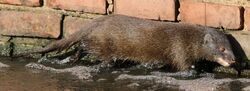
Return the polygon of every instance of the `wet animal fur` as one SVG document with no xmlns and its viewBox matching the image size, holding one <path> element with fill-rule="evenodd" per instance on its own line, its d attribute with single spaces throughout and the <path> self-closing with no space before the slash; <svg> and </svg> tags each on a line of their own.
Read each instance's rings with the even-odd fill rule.
<svg viewBox="0 0 250 91">
<path fill-rule="evenodd" d="M 72 46 L 80 43 L 82 48 L 87 52 L 98 57 L 100 60 L 107 61 L 115 59 L 127 60 L 125 59 L 141 62 L 158 62 L 166 64 L 170 64 L 180 70 L 188 69 L 192 64 L 200 59 L 205 59 L 214 61 L 215 51 L 214 54 L 209 51 L 209 44 L 205 44 L 207 34 L 210 39 L 210 37 L 216 40 L 218 44 L 226 48 L 230 51 L 230 45 L 227 40 L 225 35 L 222 33 L 213 29 L 196 25 L 185 24 L 179 23 L 171 23 L 155 21 L 148 20 L 131 17 L 120 15 L 111 15 L 95 19 L 89 23 L 83 26 L 81 30 L 71 35 L 71 36 L 52 43 L 44 48 L 25 53 L 45 53 L 55 51 L 61 51 L 68 48 Z M 233 53 L 229 55 L 233 60 Z"/>
</svg>

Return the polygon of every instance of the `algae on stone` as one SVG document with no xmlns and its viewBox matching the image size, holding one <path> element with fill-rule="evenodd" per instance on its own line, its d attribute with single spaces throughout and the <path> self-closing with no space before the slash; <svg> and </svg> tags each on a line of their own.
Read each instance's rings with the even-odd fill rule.
<svg viewBox="0 0 250 91">
<path fill-rule="evenodd" d="M 33 50 L 34 49 L 41 48 L 47 45 L 48 45 L 51 40 L 46 39 L 30 38 L 14 38 L 10 41 L 14 44 L 13 47 L 13 55 L 19 54 L 22 53 Z M 32 54 L 30 55 L 26 55 L 33 58 L 39 58 L 42 56 L 39 54 Z"/>
<path fill-rule="evenodd" d="M 11 50 L 10 46 L 10 42 L 8 42 L 10 39 L 10 37 L 5 37 L 0 35 L 0 56 L 10 56 L 10 52 Z"/>
</svg>

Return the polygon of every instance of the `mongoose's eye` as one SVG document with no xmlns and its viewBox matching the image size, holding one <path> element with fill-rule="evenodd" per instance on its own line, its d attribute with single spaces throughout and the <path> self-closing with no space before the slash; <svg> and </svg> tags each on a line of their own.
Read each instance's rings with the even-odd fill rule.
<svg viewBox="0 0 250 91">
<path fill-rule="evenodd" d="M 225 49 L 224 47 L 220 47 L 219 49 L 222 53 L 223 51 L 224 53 Z"/>
</svg>

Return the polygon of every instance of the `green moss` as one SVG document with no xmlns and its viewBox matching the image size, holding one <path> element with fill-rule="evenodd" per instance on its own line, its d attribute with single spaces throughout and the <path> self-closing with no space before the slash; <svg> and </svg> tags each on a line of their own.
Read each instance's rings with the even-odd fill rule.
<svg viewBox="0 0 250 91">
<path fill-rule="evenodd" d="M 0 34 L 0 56 L 10 56 L 10 50 L 11 52 L 10 43 L 11 42 L 7 42 L 10 40 L 10 37 L 1 36 Z"/>
<path fill-rule="evenodd" d="M 13 55 L 20 54 L 21 53 L 25 53 L 25 52 L 33 50 L 33 49 L 42 48 L 42 46 L 39 46 L 35 45 L 37 46 L 33 45 L 21 44 L 15 44 L 14 47 L 13 51 Z M 41 54 L 32 54 L 30 55 L 26 55 L 29 57 L 36 58 L 40 58 L 41 56 Z"/>
<path fill-rule="evenodd" d="M 41 46 L 46 46 L 47 45 L 52 41 L 48 39 L 31 38 L 13 38 L 10 42 L 14 43 L 16 45 L 23 44 L 28 45 Z"/>
<path fill-rule="evenodd" d="M 14 44 L 13 47 L 13 55 L 19 54 L 22 53 L 29 51 L 31 51 L 35 49 L 42 48 L 42 47 L 47 45 L 49 44 L 51 40 L 47 39 L 31 38 L 14 38 L 9 42 L 12 42 Z M 32 54 L 30 55 L 26 55 L 29 57 L 36 58 L 40 58 L 41 56 L 41 54 Z"/>
<path fill-rule="evenodd" d="M 0 56 L 10 56 L 10 51 L 11 51 L 10 47 L 10 43 L 6 42 L 0 42 Z"/>
<path fill-rule="evenodd" d="M 99 59 L 96 58 L 98 57 L 88 54 L 82 58 L 81 57 L 81 61 L 84 61 L 95 62 Z"/>
</svg>

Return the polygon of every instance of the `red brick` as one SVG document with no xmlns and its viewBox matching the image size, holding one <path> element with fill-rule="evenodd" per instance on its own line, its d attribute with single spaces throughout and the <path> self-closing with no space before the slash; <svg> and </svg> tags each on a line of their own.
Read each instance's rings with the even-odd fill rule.
<svg viewBox="0 0 250 91">
<path fill-rule="evenodd" d="M 205 3 L 196 3 L 189 1 L 182 0 L 182 2 L 180 2 L 180 14 L 181 18 L 180 16 L 181 19 L 179 19 L 183 22 L 186 22 L 196 24 L 205 25 Z"/>
<path fill-rule="evenodd" d="M 177 9 L 175 5 L 176 1 L 177 0 L 115 0 L 114 3 L 114 12 L 117 14 L 119 14 L 131 16 L 144 18 L 151 19 L 155 19 L 175 21 L 176 19 L 176 9 Z"/>
<path fill-rule="evenodd" d="M 250 7 L 246 7 L 245 10 L 244 16 L 245 24 L 246 27 L 249 32 L 250 30 Z"/>
<path fill-rule="evenodd" d="M 223 27 L 227 29 L 241 29 L 243 25 L 242 22 L 243 20 L 241 16 L 242 16 L 242 7 L 238 6 L 233 6 L 217 4 L 210 3 L 206 3 L 198 2 L 187 0 L 181 0 L 180 5 L 180 9 L 181 21 L 183 22 L 197 24 L 209 26 L 214 27 Z"/>
<path fill-rule="evenodd" d="M 241 12 L 242 8 L 243 7 L 233 6 L 224 5 L 214 4 L 208 4 L 206 8 L 207 8 L 206 16 L 207 18 L 207 25 L 210 26 L 218 27 L 223 26 L 224 28 L 231 29 L 238 29 L 242 28 L 242 21 L 243 21 L 242 17 L 241 17 L 243 13 Z"/>
<path fill-rule="evenodd" d="M 106 0 L 47 0 L 46 3 L 47 6 L 53 8 L 63 9 L 67 10 L 80 11 L 86 12 L 95 13 L 105 14 L 106 12 Z"/>
<path fill-rule="evenodd" d="M 7 4 L 17 5 L 30 6 L 41 6 L 40 0 L 0 0 L 0 3 Z"/>
<path fill-rule="evenodd" d="M 81 30 L 81 28 L 84 28 L 84 25 L 89 22 L 91 21 L 91 19 L 87 19 L 74 17 L 69 16 L 65 18 L 64 23 L 64 37 L 68 37 L 69 36 L 77 31 Z"/>
<path fill-rule="evenodd" d="M 0 31 L 1 29 L 0 34 L 6 35 L 17 36 L 23 36 L 38 37 L 55 38 L 59 37 L 60 33 L 60 29 L 61 15 L 53 13 L 41 13 L 26 12 L 10 11 L 0 11 Z"/>
</svg>

